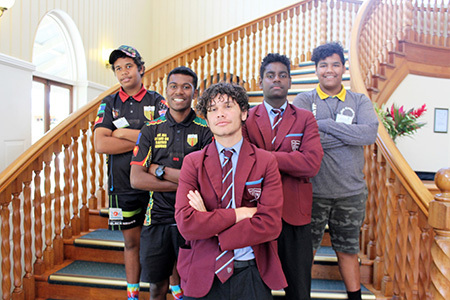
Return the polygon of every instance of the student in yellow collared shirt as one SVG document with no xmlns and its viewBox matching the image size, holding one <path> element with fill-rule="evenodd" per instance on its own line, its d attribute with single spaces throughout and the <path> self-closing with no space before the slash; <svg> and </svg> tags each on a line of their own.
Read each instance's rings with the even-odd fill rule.
<svg viewBox="0 0 450 300">
<path fill-rule="evenodd" d="M 320 84 L 314 90 L 298 94 L 293 102 L 295 106 L 309 110 L 313 113 L 317 121 L 324 155 L 319 173 L 312 179 L 313 189 L 312 225 L 313 247 L 315 251 L 319 248 L 326 225 L 329 224 L 332 247 L 337 253 L 339 268 L 347 290 L 348 299 L 361 299 L 360 274 L 358 258 L 359 248 L 359 231 L 365 216 L 365 205 L 367 197 L 367 189 L 363 174 L 364 159 L 363 146 L 374 143 L 377 135 L 378 121 L 371 102 L 365 95 L 347 91 L 342 84 L 342 76 L 345 72 L 345 60 L 342 46 L 338 43 L 328 43 L 314 49 L 311 60 L 315 62 L 317 76 Z"/>
</svg>

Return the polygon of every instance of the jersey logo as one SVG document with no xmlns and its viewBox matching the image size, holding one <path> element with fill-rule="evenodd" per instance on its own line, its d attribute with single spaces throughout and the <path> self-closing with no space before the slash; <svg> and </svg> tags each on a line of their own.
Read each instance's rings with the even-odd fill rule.
<svg viewBox="0 0 450 300">
<path fill-rule="evenodd" d="M 119 110 L 115 108 L 113 108 L 112 111 L 112 115 L 114 119 L 117 119 L 119 116 Z"/>
<path fill-rule="evenodd" d="M 144 116 L 150 121 L 152 121 L 154 118 L 155 106 L 145 106 L 143 107 L 144 111 Z"/>
<path fill-rule="evenodd" d="M 198 135 L 196 134 L 188 134 L 187 137 L 187 143 L 192 147 L 196 145 L 198 141 Z"/>
</svg>

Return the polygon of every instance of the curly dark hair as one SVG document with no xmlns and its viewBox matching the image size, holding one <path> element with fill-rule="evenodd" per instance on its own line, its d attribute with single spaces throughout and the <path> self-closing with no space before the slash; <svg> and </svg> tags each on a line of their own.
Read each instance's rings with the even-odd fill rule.
<svg viewBox="0 0 450 300">
<path fill-rule="evenodd" d="M 239 106 L 242 112 L 248 111 L 249 107 L 248 96 L 246 90 L 242 87 L 238 85 L 230 83 L 222 82 L 215 84 L 206 89 L 198 100 L 196 107 L 197 111 L 206 119 L 208 109 L 211 105 L 211 101 L 218 95 L 227 95 L 236 102 Z"/>
<path fill-rule="evenodd" d="M 191 69 L 187 67 L 183 66 L 180 66 L 175 68 L 170 71 L 167 77 L 167 85 L 169 82 L 170 76 L 174 74 L 180 74 L 190 76 L 193 78 L 193 82 L 194 90 L 198 89 L 197 88 L 198 80 L 197 74 Z"/>
<path fill-rule="evenodd" d="M 271 63 L 279 62 L 285 65 L 287 69 L 290 78 L 290 67 L 291 63 L 288 57 L 284 55 L 282 55 L 278 53 L 270 53 L 262 60 L 260 68 L 260 76 L 261 80 L 264 76 L 264 73 L 267 65 Z"/>
<path fill-rule="evenodd" d="M 311 59 L 315 64 L 316 68 L 320 60 L 323 60 L 333 55 L 334 54 L 338 54 L 343 65 L 345 65 L 344 49 L 343 48 L 340 42 L 331 42 L 319 46 L 314 49 L 312 55 Z"/>
</svg>

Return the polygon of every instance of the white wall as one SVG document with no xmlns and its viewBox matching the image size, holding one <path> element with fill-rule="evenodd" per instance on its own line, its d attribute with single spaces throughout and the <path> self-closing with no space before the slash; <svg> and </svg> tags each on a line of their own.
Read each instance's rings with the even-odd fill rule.
<svg viewBox="0 0 450 300">
<path fill-rule="evenodd" d="M 411 108 L 417 108 L 421 106 L 425 103 L 427 106 L 427 112 L 418 120 L 428 123 L 420 129 L 411 137 L 404 137 L 398 138 L 396 144 L 414 171 L 431 172 L 435 172 L 441 168 L 450 166 L 450 133 L 434 133 L 434 108 L 450 108 L 450 79 L 434 78 L 415 75 L 408 75 L 395 91 L 392 95 L 387 103 L 389 107 L 394 103 L 397 105 L 404 105 L 407 110 Z"/>
<path fill-rule="evenodd" d="M 31 87 L 32 73 L 35 69 L 33 65 L 29 63 L 0 53 L 0 72 L 1 76 L 0 103 L 2 110 L 0 125 L 0 171 L 4 169 L 8 165 L 30 146 L 31 136 Z"/>
</svg>

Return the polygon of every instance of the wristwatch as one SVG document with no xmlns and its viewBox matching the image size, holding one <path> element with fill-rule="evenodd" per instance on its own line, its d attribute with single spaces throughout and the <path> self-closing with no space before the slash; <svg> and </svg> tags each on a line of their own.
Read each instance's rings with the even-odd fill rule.
<svg viewBox="0 0 450 300">
<path fill-rule="evenodd" d="M 164 165 L 160 165 L 156 168 L 155 173 L 156 177 L 160 180 L 164 180 L 163 175 L 164 177 L 165 171 L 165 167 Z"/>
</svg>

